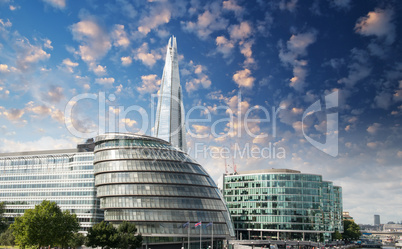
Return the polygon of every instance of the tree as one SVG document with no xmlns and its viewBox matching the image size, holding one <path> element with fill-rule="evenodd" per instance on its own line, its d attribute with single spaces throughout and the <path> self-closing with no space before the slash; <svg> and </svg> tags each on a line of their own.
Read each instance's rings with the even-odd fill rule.
<svg viewBox="0 0 402 249">
<path fill-rule="evenodd" d="M 143 239 L 141 234 L 135 235 L 137 233 L 137 229 L 134 223 L 132 223 L 124 221 L 124 222 L 119 225 L 118 230 L 119 245 L 118 246 L 119 248 L 124 249 L 137 248 L 141 246 L 142 244 Z"/>
<path fill-rule="evenodd" d="M 340 233 L 338 233 L 340 232 L 336 230 L 332 235 L 332 240 L 341 240 L 342 238 L 342 234 Z"/>
<path fill-rule="evenodd" d="M 348 220 L 344 220 L 344 229 L 343 238 L 349 241 L 352 240 L 358 239 L 361 235 L 360 228 L 354 221 Z"/>
<path fill-rule="evenodd" d="M 113 225 L 108 223 L 104 221 L 101 222 L 96 224 L 88 230 L 86 246 L 96 248 L 94 247 L 109 248 L 117 247 L 118 245 L 118 234 L 117 230 Z"/>
<path fill-rule="evenodd" d="M 6 232 L 7 227 L 8 227 L 6 219 L 4 218 L 5 208 L 5 202 L 0 202 L 0 233 L 4 232 L 5 230 Z"/>
<path fill-rule="evenodd" d="M 1 245 L 10 246 L 14 246 L 15 244 L 15 237 L 13 235 L 11 227 L 4 232 L 0 234 L 0 243 Z"/>
<path fill-rule="evenodd" d="M 73 235 L 79 228 L 79 224 L 75 214 L 71 215 L 68 211 L 62 212 L 55 202 L 52 202 L 44 200 L 40 205 L 36 205 L 34 209 L 30 209 L 26 210 L 23 216 L 17 217 L 15 221 L 11 226 L 17 244 L 21 247 L 30 246 L 43 247 L 59 245 L 62 247 L 66 245 Z"/>
<path fill-rule="evenodd" d="M 73 248 L 76 248 L 81 246 L 85 244 L 86 237 L 83 234 L 79 233 L 75 233 L 70 240 L 69 239 L 68 246 L 69 246 Z"/>
</svg>

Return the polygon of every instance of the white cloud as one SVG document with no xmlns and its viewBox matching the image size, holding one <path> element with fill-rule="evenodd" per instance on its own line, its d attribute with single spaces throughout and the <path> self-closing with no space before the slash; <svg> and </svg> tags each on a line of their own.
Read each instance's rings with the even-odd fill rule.
<svg viewBox="0 0 402 249">
<path fill-rule="evenodd" d="M 119 47 L 119 46 L 122 47 L 126 48 L 130 43 L 130 41 L 124 29 L 124 25 L 115 25 L 113 30 L 112 33 L 112 37 L 114 41 L 114 46 Z"/>
<path fill-rule="evenodd" d="M 148 43 L 144 42 L 135 52 L 134 59 L 137 60 L 141 61 L 144 65 L 151 67 L 155 64 L 157 60 L 161 59 L 162 57 L 160 54 L 153 50 L 150 52 L 148 52 Z"/>
<path fill-rule="evenodd" d="M 289 65 L 293 67 L 293 76 L 290 80 L 290 86 L 298 91 L 302 91 L 305 86 L 305 80 L 307 76 L 307 60 L 303 60 L 299 58 L 307 55 L 307 47 L 314 43 L 316 41 L 317 31 L 311 30 L 305 33 L 296 34 L 292 35 L 290 39 L 286 42 L 286 48 L 280 43 L 279 59 L 286 65 Z"/>
<path fill-rule="evenodd" d="M 381 124 L 377 123 L 373 123 L 372 125 L 367 128 L 367 132 L 369 132 L 371 134 L 376 134 L 379 129 L 381 126 Z"/>
<path fill-rule="evenodd" d="M 253 57 L 252 56 L 252 50 L 251 48 L 253 44 L 253 41 L 249 41 L 245 42 L 241 41 L 239 45 L 240 45 L 240 52 L 244 55 L 246 59 L 244 63 L 244 66 L 247 67 L 255 63 L 255 61 Z"/>
<path fill-rule="evenodd" d="M 149 33 L 152 29 L 154 29 L 163 24 L 169 23 L 171 17 L 171 13 L 169 9 L 165 8 L 159 9 L 161 8 L 152 8 L 148 16 L 142 18 L 139 24 L 138 31 L 143 34 L 145 35 Z"/>
<path fill-rule="evenodd" d="M 121 57 L 121 61 L 123 66 L 129 66 L 132 62 L 132 58 L 129 56 L 125 57 Z"/>
<path fill-rule="evenodd" d="M 255 80 L 255 78 L 251 76 L 251 72 L 250 70 L 246 68 L 247 69 L 240 70 L 236 72 L 233 76 L 233 79 L 238 86 L 241 87 L 248 88 L 252 88 Z"/>
<path fill-rule="evenodd" d="M 249 37 L 252 33 L 252 28 L 249 22 L 245 21 L 244 21 L 237 25 L 233 25 L 229 27 L 229 33 L 231 38 L 235 40 L 243 40 Z"/>
<path fill-rule="evenodd" d="M 352 62 L 349 64 L 348 69 L 349 67 L 349 72 L 348 77 L 343 78 L 339 80 L 338 79 L 338 83 L 345 83 L 345 85 L 349 87 L 353 87 L 357 82 L 365 78 L 370 75 L 372 69 L 369 65 L 369 56 L 367 52 L 366 51 L 353 48 L 351 51 L 351 58 Z"/>
<path fill-rule="evenodd" d="M 2 73 L 6 73 L 10 72 L 8 65 L 4 64 L 0 64 L 0 72 Z"/>
<path fill-rule="evenodd" d="M 158 79 L 156 74 L 153 74 L 149 75 L 145 75 L 141 76 L 142 81 L 142 85 L 138 87 L 137 86 L 137 91 L 141 93 L 141 94 L 150 93 L 156 93 L 159 89 L 159 88 L 161 81 L 162 80 Z"/>
<path fill-rule="evenodd" d="M 97 70 L 96 61 L 103 57 L 110 50 L 111 46 L 110 37 L 100 25 L 96 22 L 94 18 L 90 17 L 85 17 L 87 18 L 71 26 L 71 31 L 73 35 L 73 39 L 82 43 L 79 47 L 78 55 L 80 55 L 81 59 L 87 63 L 92 71 Z"/>
<path fill-rule="evenodd" d="M 0 115 L 1 115 L 5 116 L 8 120 L 13 121 L 22 121 L 19 119 L 21 119 L 25 112 L 24 109 L 20 109 L 12 108 L 7 110 L 3 108 L 0 108 Z"/>
<path fill-rule="evenodd" d="M 395 25 L 396 24 L 392 23 L 394 12 L 392 9 L 380 9 L 378 8 L 374 11 L 370 12 L 364 17 L 359 18 L 359 19 L 355 26 L 355 31 L 360 34 L 365 36 L 369 36 L 373 35 L 379 38 L 384 38 L 387 44 L 393 43 L 395 39 Z"/>
<path fill-rule="evenodd" d="M 191 80 L 186 81 L 186 91 L 190 93 L 201 88 L 208 89 L 212 84 L 209 78 L 205 73 L 205 71 L 208 71 L 206 67 L 201 65 L 197 65 L 192 61 L 191 60 L 189 64 L 188 62 L 189 74 L 191 70 L 192 71 L 194 76 L 189 79 Z"/>
<path fill-rule="evenodd" d="M 222 54 L 224 58 L 228 58 L 232 55 L 232 51 L 234 47 L 234 43 L 233 42 L 228 40 L 223 36 L 218 36 L 216 39 L 217 51 Z"/>
<path fill-rule="evenodd" d="M 129 119 L 131 118 L 124 118 L 126 119 L 121 119 L 121 122 L 125 124 L 130 127 L 134 127 L 135 124 L 136 126 L 137 122 L 134 120 Z"/>
<path fill-rule="evenodd" d="M 66 0 L 44 0 L 42 1 L 56 8 L 60 9 L 64 9 L 66 6 Z"/>
<path fill-rule="evenodd" d="M 233 11 L 238 18 L 241 17 L 244 11 L 244 8 L 238 5 L 236 1 L 237 0 L 226 0 L 228 1 L 223 1 L 223 8 L 224 10 Z"/>
<path fill-rule="evenodd" d="M 113 84 L 115 81 L 115 79 L 111 77 L 107 78 L 97 78 L 96 77 L 95 82 L 99 84 L 106 85 Z"/>
<path fill-rule="evenodd" d="M 68 72 L 72 73 L 74 72 L 74 68 L 78 66 L 80 64 L 76 62 L 72 62 L 69 58 L 67 58 L 63 60 L 62 64 L 64 65 Z"/>
<path fill-rule="evenodd" d="M 197 22 L 191 22 L 193 21 L 185 22 L 181 22 L 182 27 L 185 31 L 195 33 L 199 38 L 204 40 L 208 38 L 212 33 L 216 31 L 225 29 L 228 24 L 228 20 L 222 17 L 220 8 L 215 4 L 209 6 L 209 9 L 205 10 L 203 13 L 198 15 Z"/>
</svg>

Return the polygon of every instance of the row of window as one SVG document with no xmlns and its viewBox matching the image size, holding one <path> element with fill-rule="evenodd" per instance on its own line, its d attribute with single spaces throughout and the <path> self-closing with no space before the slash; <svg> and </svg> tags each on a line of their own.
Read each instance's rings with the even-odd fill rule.
<svg viewBox="0 0 402 249">
<path fill-rule="evenodd" d="M 145 223 L 137 222 L 135 224 L 139 232 L 143 234 L 183 234 L 183 238 L 187 236 L 188 232 L 192 235 L 198 235 L 199 237 L 201 227 L 202 231 L 202 235 L 207 236 L 212 234 L 212 225 L 207 226 L 209 223 L 209 221 L 202 221 L 202 226 L 195 227 L 195 224 L 200 221 L 192 221 L 189 226 L 183 227 L 186 222 L 178 223 L 154 222 L 156 223 L 149 222 Z M 214 223 L 213 226 L 213 232 L 215 237 L 221 235 L 228 235 L 228 229 L 226 224 Z"/>
<path fill-rule="evenodd" d="M 174 209 L 202 209 L 209 210 L 207 209 L 218 210 L 226 210 L 225 206 L 221 200 L 210 199 L 190 198 L 163 197 L 109 197 L 107 198 L 102 198 L 101 203 L 101 208 L 132 208 L 151 208 Z"/>
<path fill-rule="evenodd" d="M 219 195 L 217 192 L 218 190 L 214 188 L 193 186 L 167 185 L 161 184 L 155 185 L 133 184 L 121 184 L 119 185 L 105 185 L 97 187 L 98 197 L 111 196 L 117 196 L 121 195 L 130 196 L 142 195 L 155 196 L 187 196 L 203 198 L 211 198 L 220 199 Z"/>
<path fill-rule="evenodd" d="M 288 202 L 286 201 L 282 202 L 278 202 L 275 201 L 271 202 L 262 202 L 264 203 L 256 202 L 241 202 L 240 206 L 239 203 L 228 203 L 227 205 L 231 210 L 250 209 L 265 209 L 280 208 L 305 209 L 315 207 L 321 207 L 321 206 L 320 202 Z"/>
<path fill-rule="evenodd" d="M 69 165 L 65 167 L 56 167 L 47 165 L 47 166 L 38 167 L 34 168 L 26 167 L 14 167 L 0 168 L 0 173 L 1 171 L 2 175 L 9 174 L 31 174 L 29 175 L 36 174 L 49 174 L 49 172 L 53 173 L 58 172 L 56 173 L 61 173 L 75 171 L 82 171 L 86 170 L 93 171 L 93 164 L 89 164 L 91 165 L 81 165 L 75 166 Z"/>
<path fill-rule="evenodd" d="M 64 200 L 54 199 L 50 200 L 53 201 L 57 203 L 59 205 L 96 205 L 96 203 L 99 209 L 99 199 L 93 199 L 85 200 L 75 199 L 75 198 L 72 200 Z M 43 200 L 27 200 L 23 201 L 4 201 L 6 205 L 6 206 L 13 205 L 36 205 L 41 204 Z"/>
<path fill-rule="evenodd" d="M 271 209 L 285 209 L 283 208 L 292 209 L 302 209 L 300 208 L 307 209 L 319 209 L 321 208 L 321 204 L 319 203 L 312 203 L 294 202 L 268 202 L 266 208 Z M 249 207 L 245 207 L 247 208 L 237 208 L 239 209 L 234 208 L 230 208 L 231 211 L 237 211 L 238 212 L 242 210 L 259 210 L 259 208 Z"/>
<path fill-rule="evenodd" d="M 320 224 L 292 224 L 288 223 L 277 224 L 255 223 L 251 223 L 235 222 L 234 227 L 235 225 L 235 229 L 263 229 L 284 230 L 291 230 L 312 231 L 321 231 L 325 228 Z"/>
<path fill-rule="evenodd" d="M 305 216 L 313 216 L 318 215 L 316 214 L 322 215 L 323 211 L 319 209 L 250 209 L 231 209 L 231 214 L 236 215 L 252 214 L 255 215 L 284 215 Z"/>
<path fill-rule="evenodd" d="M 79 155 L 75 156 L 74 154 L 63 154 L 45 155 L 41 156 L 37 155 L 29 156 L 2 157 L 0 159 L 0 166 L 23 166 L 46 165 L 51 165 L 68 164 L 69 162 L 80 161 L 78 162 L 87 161 L 93 161 L 93 153 L 86 153 L 88 154 Z"/>
<path fill-rule="evenodd" d="M 186 156 L 183 152 L 179 151 L 155 149 L 139 148 L 137 149 L 122 149 L 99 151 L 95 152 L 95 156 L 94 161 L 95 165 L 99 161 L 109 160 L 124 159 L 147 159 L 164 160 L 168 160 L 185 162 L 196 163 L 190 157 Z"/>
<path fill-rule="evenodd" d="M 60 188 L 66 189 L 67 188 L 78 188 L 91 187 L 95 187 L 94 182 L 82 182 L 80 183 L 52 183 L 26 184 L 16 184 L 8 183 L 8 185 L 0 185 L 0 189 L 17 189 L 19 188 L 24 189 L 43 188 L 49 188 L 53 189 Z"/>
<path fill-rule="evenodd" d="M 273 173 L 272 174 L 268 174 L 246 175 L 240 175 L 242 176 L 237 175 L 225 176 L 226 177 L 224 179 L 225 183 L 232 182 L 259 181 L 270 180 L 287 180 L 287 181 L 291 180 L 296 181 L 294 180 L 311 181 L 322 182 L 322 176 L 318 175 L 300 174 L 289 174 L 277 173 Z"/>
<path fill-rule="evenodd" d="M 235 197 L 241 195 L 241 196 L 248 195 L 258 195 L 262 196 L 269 195 L 282 195 L 280 194 L 287 195 L 310 195 L 321 196 L 320 189 L 310 189 L 290 188 L 257 188 L 253 189 L 247 189 L 240 191 L 236 194 L 235 194 L 232 190 L 231 195 L 226 191 L 225 196 L 234 196 Z M 249 199 L 253 199 L 255 198 L 251 198 Z"/>
<path fill-rule="evenodd" d="M 284 201 L 291 202 L 295 201 L 300 202 L 320 202 L 322 197 L 318 196 L 297 195 L 270 195 L 266 197 L 266 201 L 256 201 L 250 202 L 252 201 L 238 202 L 229 202 L 231 208 L 232 207 L 239 207 L 247 205 L 247 206 L 254 207 L 262 207 L 267 205 L 266 202 L 269 201 Z"/>
<path fill-rule="evenodd" d="M 34 197 L 41 196 L 39 197 L 58 196 L 85 196 L 96 196 L 96 191 L 70 191 L 66 192 L 0 192 L 0 197 L 29 197 L 36 196 Z"/>
<path fill-rule="evenodd" d="M 32 175 L 12 176 L 4 176 L 0 177 L 0 182 L 15 181 L 21 181 L 42 180 L 58 180 L 79 179 L 92 179 L 94 178 L 94 174 L 85 174 L 79 173 L 81 174 L 76 173 L 78 174 L 55 174 L 49 175 L 51 174 L 45 175 Z"/>
<path fill-rule="evenodd" d="M 252 215 L 245 215 L 240 216 L 232 215 L 233 220 L 235 223 L 238 222 L 250 222 L 271 223 L 287 223 L 292 224 L 290 223 L 309 224 L 320 223 L 321 225 L 322 221 L 321 216 L 310 217 L 296 216 L 291 215 L 287 216 L 274 216 Z"/>
<path fill-rule="evenodd" d="M 88 214 L 97 212 L 93 209 L 66 209 L 71 213 L 76 214 L 80 213 L 81 214 Z M 5 211 L 7 213 L 24 213 L 25 211 L 25 209 L 12 209 L 6 208 Z M 65 211 L 64 209 L 63 211 Z"/>
<path fill-rule="evenodd" d="M 188 173 L 201 174 L 206 175 L 205 171 L 199 165 L 183 162 L 158 161 L 150 160 L 128 160 L 124 161 L 110 161 L 100 162 L 96 164 L 95 170 L 95 174 L 103 172 L 114 171 L 164 171 L 173 172 Z"/>
<path fill-rule="evenodd" d="M 95 180 L 95 185 L 97 186 L 105 184 L 114 183 L 162 183 L 179 184 L 198 185 L 211 186 L 211 183 L 209 177 L 191 174 L 176 173 L 154 172 L 119 172 L 117 173 L 105 173 L 96 175 Z"/>
<path fill-rule="evenodd" d="M 101 142 L 96 144 L 95 149 L 95 150 L 99 150 L 104 148 L 119 147 L 139 147 L 158 148 L 170 148 L 172 147 L 168 144 L 161 143 L 156 141 L 152 141 L 140 139 L 135 140 L 133 139 L 117 139 L 113 140 L 109 140 Z"/>
<path fill-rule="evenodd" d="M 285 187 L 304 188 L 322 188 L 322 186 L 321 182 L 311 182 L 296 180 L 297 181 L 285 180 L 266 180 L 268 181 L 252 182 L 227 183 L 225 185 L 225 190 L 237 189 L 250 188 L 273 187 Z"/>
<path fill-rule="evenodd" d="M 225 221 L 221 211 L 204 211 L 182 210 L 134 210 L 122 209 L 120 210 L 105 210 L 105 219 L 111 221 L 161 221 L 159 222 L 168 221 L 181 221 L 185 222 L 191 220 L 206 221 L 213 222 L 217 222 L 224 223 Z"/>
</svg>

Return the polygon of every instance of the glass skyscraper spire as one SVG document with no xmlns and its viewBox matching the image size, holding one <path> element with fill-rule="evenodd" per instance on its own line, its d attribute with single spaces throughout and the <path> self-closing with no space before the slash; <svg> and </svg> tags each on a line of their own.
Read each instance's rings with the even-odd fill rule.
<svg viewBox="0 0 402 249">
<path fill-rule="evenodd" d="M 184 119 L 184 109 L 182 99 L 182 91 L 180 83 L 176 37 L 172 36 L 169 40 L 167 48 L 165 63 L 161 82 L 161 86 L 158 97 L 158 104 L 154 132 L 155 136 L 169 142 L 174 146 L 186 152 L 185 126 Z"/>
</svg>

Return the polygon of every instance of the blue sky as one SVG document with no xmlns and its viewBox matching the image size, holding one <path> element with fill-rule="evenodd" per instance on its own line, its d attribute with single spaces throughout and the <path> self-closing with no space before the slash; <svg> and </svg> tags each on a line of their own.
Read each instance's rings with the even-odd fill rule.
<svg viewBox="0 0 402 249">
<path fill-rule="evenodd" d="M 402 221 L 401 171 L 402 149 L 401 142 L 402 88 L 401 5 L 400 1 L 302 0 L 254 1 L 237 0 L 217 1 L 152 0 L 146 1 L 115 0 L 111 1 L 31 0 L 20 1 L 0 0 L 0 152 L 70 148 L 99 131 L 125 131 L 152 134 L 152 101 L 159 88 L 168 38 L 173 35 L 177 37 L 181 80 L 187 117 L 187 136 L 189 153 L 199 161 L 217 181 L 221 181 L 227 162 L 230 173 L 236 165 L 238 171 L 267 168 L 289 168 L 316 174 L 343 187 L 344 210 L 349 211 L 358 223 L 373 223 L 373 214 L 381 214 L 381 222 Z M 332 109 L 324 96 L 337 96 Z M 307 109 L 315 103 L 322 109 Z M 66 116 L 66 108 L 71 110 L 71 116 Z"/>
</svg>

